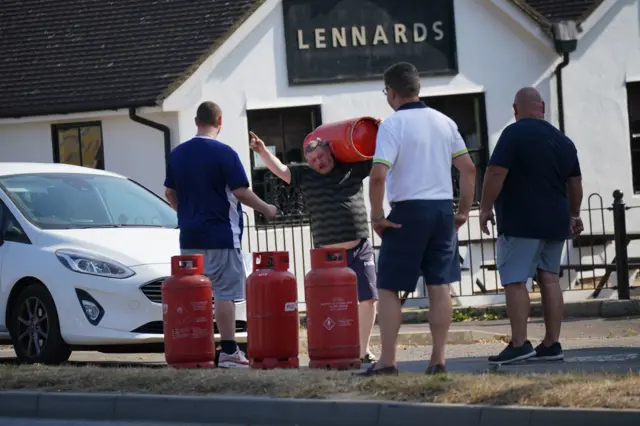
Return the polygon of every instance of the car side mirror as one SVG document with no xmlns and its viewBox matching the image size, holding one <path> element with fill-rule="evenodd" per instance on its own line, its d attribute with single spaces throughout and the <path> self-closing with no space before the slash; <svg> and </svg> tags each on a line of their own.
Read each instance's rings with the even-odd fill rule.
<svg viewBox="0 0 640 426">
<path fill-rule="evenodd" d="M 19 228 L 16 227 L 16 226 L 12 224 L 8 226 L 8 227 L 3 234 L 4 235 L 0 235 L 0 239 L 5 240 L 3 239 L 12 238 L 18 238 L 22 236 L 22 233 Z"/>
</svg>

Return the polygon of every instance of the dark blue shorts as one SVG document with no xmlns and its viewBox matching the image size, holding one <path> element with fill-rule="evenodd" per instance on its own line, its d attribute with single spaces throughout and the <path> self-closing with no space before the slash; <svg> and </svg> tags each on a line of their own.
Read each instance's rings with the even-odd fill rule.
<svg viewBox="0 0 640 426">
<path fill-rule="evenodd" d="M 363 239 L 357 246 L 351 249 L 347 250 L 347 259 L 348 267 L 356 273 L 357 277 L 358 299 L 361 302 L 369 300 L 378 300 L 376 284 L 376 273 L 374 251 L 371 245 L 367 239 Z"/>
<path fill-rule="evenodd" d="M 378 263 L 378 288 L 393 291 L 414 292 L 421 273 L 426 285 L 440 285 L 449 284 L 460 280 L 461 276 L 457 239 L 454 223 L 453 201 L 449 200 L 409 200 L 393 203 L 388 219 L 392 222 L 402 224 L 401 228 L 387 228 L 383 234 Z"/>
</svg>

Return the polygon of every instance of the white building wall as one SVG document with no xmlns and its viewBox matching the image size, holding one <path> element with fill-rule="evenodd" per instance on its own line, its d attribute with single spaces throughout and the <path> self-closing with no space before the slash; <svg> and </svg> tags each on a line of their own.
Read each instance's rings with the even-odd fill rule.
<svg viewBox="0 0 640 426">
<path fill-rule="evenodd" d="M 134 180 L 162 196 L 165 170 L 164 149 L 164 136 L 162 132 L 132 121 L 127 115 L 93 116 L 85 117 L 74 115 L 72 119 L 32 120 L 24 123 L 4 124 L 0 123 L 0 161 L 53 162 L 53 149 L 51 129 L 52 124 L 92 121 L 101 121 L 106 170 L 122 174 Z M 179 139 L 178 130 L 178 113 L 173 113 L 138 114 L 147 119 L 169 126 L 172 134 L 172 144 L 176 144 Z"/>
<path fill-rule="evenodd" d="M 633 194 L 630 149 L 630 141 L 626 86 L 627 82 L 640 81 L 640 3 L 636 0 L 619 0 L 604 16 L 579 42 L 577 51 L 571 55 L 571 61 L 564 71 L 564 91 L 566 132 L 574 141 L 579 149 L 585 194 L 600 193 L 606 204 L 611 204 L 613 191 L 618 188 L 624 192 L 626 203 L 634 205 L 640 204 L 640 196 Z M 628 231 L 640 231 L 640 214 L 630 210 L 628 214 Z"/>
<path fill-rule="evenodd" d="M 51 130 L 50 123 L 40 122 L 35 123 L 9 124 L 0 126 L 0 161 L 5 162 L 53 162 L 53 147 L 51 137 Z"/>
</svg>

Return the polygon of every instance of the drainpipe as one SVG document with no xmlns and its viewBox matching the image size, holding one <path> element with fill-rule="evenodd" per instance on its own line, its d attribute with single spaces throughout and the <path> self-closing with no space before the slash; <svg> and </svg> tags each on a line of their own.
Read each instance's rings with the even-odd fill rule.
<svg viewBox="0 0 640 426">
<path fill-rule="evenodd" d="M 558 54 L 562 55 L 563 59 L 561 63 L 556 67 L 554 74 L 555 74 L 557 95 L 558 111 L 558 116 L 559 130 L 565 134 L 565 125 L 562 70 L 570 63 L 570 53 L 574 52 L 577 48 L 577 37 L 578 31 L 575 21 L 563 21 L 552 24 L 552 30 L 555 50 Z"/>
<path fill-rule="evenodd" d="M 557 98 L 558 116 L 559 130 L 563 133 L 565 133 L 564 107 L 563 92 L 562 69 L 568 65 L 570 61 L 569 53 L 565 52 L 563 55 L 563 60 L 556 68 L 554 73 L 556 80 Z"/>
<path fill-rule="evenodd" d="M 129 118 L 133 121 L 138 123 L 155 129 L 163 132 L 164 136 L 164 146 L 165 168 L 167 166 L 172 148 L 171 147 L 171 135 L 169 127 L 165 125 L 155 122 L 137 115 L 135 108 L 129 108 Z"/>
</svg>

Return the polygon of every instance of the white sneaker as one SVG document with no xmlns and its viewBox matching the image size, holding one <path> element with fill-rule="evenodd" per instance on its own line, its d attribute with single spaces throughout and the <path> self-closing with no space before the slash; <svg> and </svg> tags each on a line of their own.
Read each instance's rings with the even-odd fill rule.
<svg viewBox="0 0 640 426">
<path fill-rule="evenodd" d="M 249 362 L 244 352 L 239 349 L 237 349 L 235 353 L 231 355 L 221 351 L 219 358 L 218 365 L 219 368 L 249 368 Z"/>
</svg>

